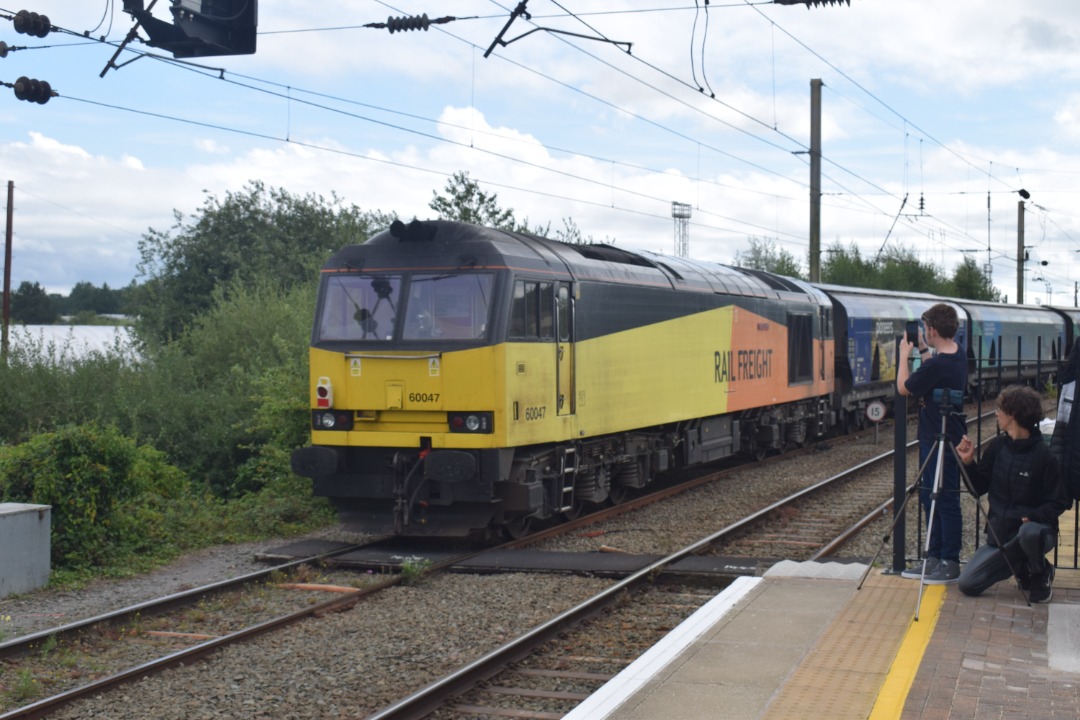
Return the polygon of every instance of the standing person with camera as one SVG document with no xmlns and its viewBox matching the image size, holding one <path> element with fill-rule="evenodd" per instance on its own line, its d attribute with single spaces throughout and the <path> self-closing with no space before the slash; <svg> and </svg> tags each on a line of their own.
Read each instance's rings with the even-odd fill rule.
<svg viewBox="0 0 1080 720">
<path fill-rule="evenodd" d="M 976 596 L 997 582 L 1015 573 L 1020 587 L 1029 594 L 1030 602 L 1043 603 L 1051 600 L 1054 568 L 1044 556 L 1056 546 L 1059 515 L 1067 510 L 1070 504 L 1057 464 L 1039 429 L 1039 423 L 1043 417 L 1042 400 L 1034 390 L 1025 386 L 1013 385 L 1004 389 L 998 398 L 997 421 L 1000 433 L 980 458 L 978 464 L 973 464 L 975 446 L 966 435 L 957 447 L 957 452 L 965 466 L 977 495 L 989 494 L 986 543 L 976 551 L 959 578 L 959 588 L 965 595 Z"/>
<path fill-rule="evenodd" d="M 950 304 L 938 303 L 924 312 L 916 337 L 902 336 L 900 343 L 900 360 L 897 370 L 897 390 L 900 395 L 919 398 L 918 432 L 920 465 L 923 469 L 920 481 L 920 499 L 930 531 L 924 579 L 927 584 L 942 584 L 955 582 L 960 575 L 959 556 L 962 545 L 962 518 L 960 504 L 959 470 L 954 453 L 945 451 L 943 459 L 943 473 L 936 500 L 933 495 L 938 458 L 927 459 L 935 448 L 942 426 L 942 405 L 934 402 L 934 390 L 944 391 L 945 407 L 952 408 L 951 396 L 962 399 L 967 380 L 967 360 L 964 351 L 954 339 L 959 328 L 959 319 L 956 311 Z M 949 413 L 945 430 L 949 441 L 955 446 L 964 436 L 965 428 L 961 415 Z M 922 363 L 918 369 L 911 373 L 908 357 L 916 343 Z M 905 577 L 921 577 L 921 568 L 903 573 Z"/>
</svg>

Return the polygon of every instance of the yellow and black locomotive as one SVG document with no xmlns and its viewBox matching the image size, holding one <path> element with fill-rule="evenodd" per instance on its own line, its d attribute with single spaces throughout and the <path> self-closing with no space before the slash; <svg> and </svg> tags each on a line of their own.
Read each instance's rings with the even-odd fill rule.
<svg viewBox="0 0 1080 720">
<path fill-rule="evenodd" d="M 363 244 L 342 248 L 323 268 L 311 349 L 312 445 L 293 454 L 294 471 L 313 478 L 315 494 L 331 498 L 348 526 L 409 535 L 461 535 L 498 525 L 519 534 L 535 519 L 578 512 L 585 505 L 620 499 L 666 470 L 744 453 L 755 456 L 825 434 L 837 419 L 830 402 L 834 365 L 830 302 L 824 293 L 804 283 L 765 273 L 626 251 L 610 245 L 576 245 L 444 220 L 395 224 Z"/>
<path fill-rule="evenodd" d="M 574 515 L 587 506 L 621 500 L 667 470 L 741 454 L 756 458 L 827 435 L 833 428 L 864 424 L 867 405 L 893 397 L 898 335 L 940 298 L 927 295 L 815 285 L 765 272 L 593 244 L 568 244 L 532 235 L 445 221 L 396 222 L 364 243 L 343 248 L 324 265 L 310 351 L 312 444 L 293 453 L 293 471 L 314 479 L 314 493 L 331 498 L 348 527 L 408 535 L 459 536 L 500 527 L 515 536 L 537 519 Z M 972 396 L 1016 377 L 1040 387 L 1056 368 L 1061 352 L 1080 327 L 1080 312 L 952 301 L 961 311 L 960 339 L 972 361 Z"/>
</svg>

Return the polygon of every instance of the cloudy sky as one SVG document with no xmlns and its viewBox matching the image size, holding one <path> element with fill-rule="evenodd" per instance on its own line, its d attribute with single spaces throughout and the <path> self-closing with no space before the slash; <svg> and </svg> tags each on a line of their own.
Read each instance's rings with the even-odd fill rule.
<svg viewBox="0 0 1080 720">
<path fill-rule="evenodd" d="M 905 247 L 950 272 L 966 253 L 992 268 L 993 282 L 1016 301 L 1018 190 L 1025 189 L 1026 300 L 1073 306 L 1080 258 L 1080 8 L 1076 0 L 851 0 L 851 4 L 811 8 L 738 0 L 528 0 L 530 18 L 518 17 L 495 44 L 516 3 L 487 0 L 323 0 L 258 0 L 258 51 L 253 55 L 202 58 L 184 65 L 136 40 L 101 74 L 133 23 L 120 0 L 27 0 L 0 9 L 0 39 L 17 49 L 0 61 L 0 79 L 9 85 L 21 76 L 49 81 L 57 95 L 44 105 L 16 100 L 10 87 L 0 87 L 0 180 L 14 182 L 14 287 L 27 280 L 64 294 L 79 280 L 119 287 L 137 279 L 138 240 L 150 228 L 168 232 L 177 212 L 187 215 L 254 180 L 298 194 L 336 195 L 352 205 L 426 218 L 432 197 L 455 171 L 466 171 L 519 217 L 558 228 L 568 218 L 593 239 L 668 253 L 674 252 L 673 200 L 691 205 L 690 255 L 730 264 L 752 237 L 766 238 L 806 263 L 809 227 L 810 80 L 823 80 L 823 246 L 855 244 L 867 257 L 889 247 Z M 60 29 L 41 39 L 15 33 L 9 18 L 21 8 L 44 14 Z M 419 14 L 457 18 L 422 31 L 392 33 L 363 25 Z M 152 13 L 166 21 L 171 0 L 159 0 Z"/>
</svg>

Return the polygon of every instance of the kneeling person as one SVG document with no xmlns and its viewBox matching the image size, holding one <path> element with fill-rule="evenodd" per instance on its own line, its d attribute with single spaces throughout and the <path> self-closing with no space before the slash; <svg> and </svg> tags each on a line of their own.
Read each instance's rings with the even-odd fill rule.
<svg viewBox="0 0 1080 720">
<path fill-rule="evenodd" d="M 976 596 L 997 582 L 1007 579 L 1015 571 L 1018 581 L 1033 602 L 1048 602 L 1051 598 L 1054 569 L 1044 556 L 1056 546 L 1059 515 L 1069 508 L 1069 503 L 1057 465 L 1037 426 L 1043 416 L 1041 399 L 1035 391 L 1025 386 L 1016 385 L 1005 388 L 998 399 L 997 420 L 1000 435 L 993 440 L 976 465 L 972 464 L 975 450 L 973 443 L 966 435 L 956 448 L 978 495 L 989 494 L 986 543 L 977 550 L 960 575 L 958 586 L 965 595 Z"/>
</svg>

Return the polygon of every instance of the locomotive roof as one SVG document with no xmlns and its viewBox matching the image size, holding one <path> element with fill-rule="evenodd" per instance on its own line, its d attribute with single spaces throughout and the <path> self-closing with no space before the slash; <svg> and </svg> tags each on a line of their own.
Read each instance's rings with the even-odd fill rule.
<svg viewBox="0 0 1080 720">
<path fill-rule="evenodd" d="M 423 269 L 512 269 L 549 275 L 555 279 L 591 280 L 673 288 L 681 290 L 758 297 L 802 296 L 820 304 L 828 301 L 823 293 L 807 283 L 767 272 L 628 249 L 608 244 L 573 244 L 525 233 L 500 230 L 461 222 L 438 220 L 414 221 L 407 224 L 397 221 L 387 230 L 376 234 L 364 244 L 347 246 L 333 255 L 324 267 L 324 272 Z"/>
</svg>

